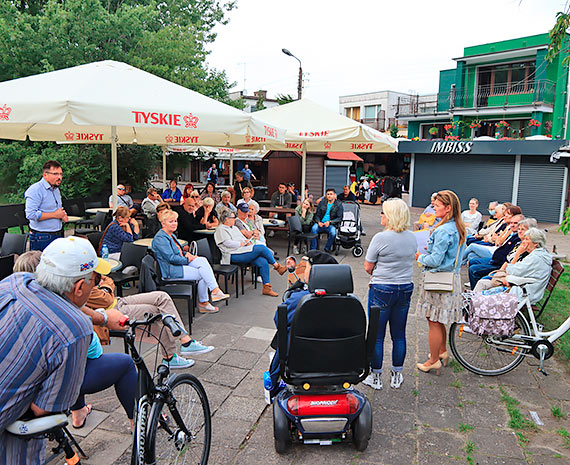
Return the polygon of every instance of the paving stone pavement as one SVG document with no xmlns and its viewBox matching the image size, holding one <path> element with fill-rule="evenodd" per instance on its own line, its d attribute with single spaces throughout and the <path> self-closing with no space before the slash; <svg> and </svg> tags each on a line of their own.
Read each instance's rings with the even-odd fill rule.
<svg viewBox="0 0 570 465">
<path fill-rule="evenodd" d="M 357 387 L 368 396 L 373 408 L 373 434 L 366 452 L 357 452 L 350 442 L 325 446 L 295 444 L 287 455 L 275 454 L 273 443 L 272 411 L 264 402 L 262 379 L 269 362 L 269 343 L 274 332 L 273 317 L 279 299 L 261 296 L 261 287 L 256 290 L 250 285 L 239 299 L 232 297 L 228 307 L 222 305 L 220 313 L 213 315 L 197 315 L 193 327 L 194 337 L 217 347 L 211 353 L 196 356 L 196 365 L 187 371 L 201 378 L 208 395 L 213 417 L 213 437 L 210 464 L 340 464 L 433 465 L 462 464 L 545 465 L 570 463 L 570 444 L 555 432 L 562 429 L 570 430 L 570 415 L 558 420 L 551 413 L 552 406 L 559 406 L 563 412 L 570 413 L 570 388 L 568 371 L 553 359 L 546 362 L 550 376 L 544 377 L 536 372 L 536 360 L 529 360 L 507 375 L 491 378 L 474 375 L 453 362 L 438 376 L 418 372 L 414 365 L 427 359 L 427 325 L 424 318 L 415 312 L 416 292 L 410 310 L 407 331 L 407 355 L 404 367 L 404 383 L 398 391 L 387 387 L 379 392 L 361 384 Z M 128 464 L 130 455 L 129 423 L 112 389 L 87 398 L 94 407 L 84 430 L 73 431 L 90 457 L 84 464 Z M 506 395 L 521 402 L 517 407 L 522 415 L 530 419 L 530 410 L 536 412 L 545 425 L 518 431 L 509 426 L 510 417 L 503 399 Z M 363 258 L 357 259 L 344 249 L 338 259 L 352 266 L 356 294 L 366 306 L 368 277 L 362 268 Z M 363 206 L 363 225 L 367 233 L 363 240 L 365 248 L 379 227 L 380 206 Z M 557 244 L 559 252 L 570 253 L 570 241 L 556 233 L 554 225 L 549 225 L 549 239 Z M 278 236 L 270 240 L 270 245 L 284 257 L 286 250 L 286 238 Z M 285 288 L 286 279 L 272 272 L 273 287 L 281 294 Z M 389 368 L 391 345 L 387 336 L 385 351 L 385 363 Z M 152 347 L 146 345 L 148 362 L 154 360 Z M 121 344 L 115 343 L 105 351 L 121 351 Z M 386 372 L 383 385 L 389 385 L 389 376 Z M 419 217 L 419 209 L 413 209 L 414 217 Z M 416 268 L 414 280 L 418 282 L 419 272 Z"/>
</svg>

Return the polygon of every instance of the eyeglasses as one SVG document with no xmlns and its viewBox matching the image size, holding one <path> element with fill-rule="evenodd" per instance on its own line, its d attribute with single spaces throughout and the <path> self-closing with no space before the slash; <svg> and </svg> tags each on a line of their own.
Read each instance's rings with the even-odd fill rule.
<svg viewBox="0 0 570 465">
<path fill-rule="evenodd" d="M 99 273 L 95 272 L 94 273 L 94 278 L 93 276 L 94 285 L 96 286 L 100 284 L 102 276 Z"/>
<path fill-rule="evenodd" d="M 61 172 L 52 172 L 48 171 L 45 173 L 59 177 L 63 177 L 63 173 Z"/>
<path fill-rule="evenodd" d="M 117 190 L 124 191 L 125 191 L 125 188 L 117 188 Z"/>
<path fill-rule="evenodd" d="M 386 215 L 385 214 L 383 211 L 379 213 L 382 215 Z"/>
<path fill-rule="evenodd" d="M 190 198 L 198 198 L 201 196 L 197 195 L 190 195 Z"/>
</svg>

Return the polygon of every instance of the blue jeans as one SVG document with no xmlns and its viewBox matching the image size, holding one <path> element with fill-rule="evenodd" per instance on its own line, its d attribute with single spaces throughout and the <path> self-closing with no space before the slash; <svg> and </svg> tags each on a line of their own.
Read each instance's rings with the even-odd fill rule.
<svg viewBox="0 0 570 465">
<path fill-rule="evenodd" d="M 500 268 L 500 265 L 491 264 L 491 259 L 476 258 L 470 262 L 468 273 L 469 273 L 469 279 L 471 287 L 471 290 L 474 290 L 477 283 L 480 279 L 488 275 L 492 271 Z"/>
<path fill-rule="evenodd" d="M 270 284 L 269 269 L 269 264 L 273 265 L 275 261 L 273 254 L 266 246 L 258 244 L 254 246 L 252 251 L 244 253 L 231 255 L 231 264 L 244 264 L 251 263 L 259 268 L 263 284 Z"/>
<path fill-rule="evenodd" d="M 370 315 L 370 307 L 375 306 L 380 307 L 380 311 L 378 331 L 375 348 L 371 363 L 371 367 L 374 372 L 382 372 L 384 341 L 387 323 L 390 322 L 390 332 L 393 344 L 392 357 L 392 371 L 402 371 L 406 353 L 406 341 L 405 332 L 411 297 L 413 290 L 413 283 L 399 285 L 393 284 L 374 284 L 370 285 L 368 297 L 368 310 Z"/>
<path fill-rule="evenodd" d="M 485 243 L 487 245 L 483 245 L 476 243 L 472 243 L 465 248 L 463 255 L 462 265 L 466 265 L 468 261 L 470 261 L 476 258 L 491 258 L 496 248 L 493 244 Z"/>
<path fill-rule="evenodd" d="M 85 406 L 85 394 L 91 394 L 99 392 L 109 387 L 114 385 L 117 396 L 123 407 L 129 419 L 133 419 L 133 415 L 137 381 L 137 372 L 133 361 L 130 355 L 123 353 L 109 353 L 101 356 L 95 359 L 87 359 L 84 378 L 78 398 L 70 410 L 79 410 Z"/>
<path fill-rule="evenodd" d="M 324 232 L 328 233 L 328 238 L 325 247 L 325 251 L 331 251 L 337 234 L 337 230 L 335 226 L 331 225 L 327 227 L 323 226 L 319 227 L 317 222 L 312 226 L 312 233 L 318 234 Z M 317 245 L 317 240 L 313 239 L 311 243 L 311 248 L 312 250 L 316 249 Z"/>
<path fill-rule="evenodd" d="M 30 233 L 30 250 L 37 250 L 42 251 L 52 242 L 58 238 L 62 237 L 61 231 L 54 233 Z"/>
</svg>

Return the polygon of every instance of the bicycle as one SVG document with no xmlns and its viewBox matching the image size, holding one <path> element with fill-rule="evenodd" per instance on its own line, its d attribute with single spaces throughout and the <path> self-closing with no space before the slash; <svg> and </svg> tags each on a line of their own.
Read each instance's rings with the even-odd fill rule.
<svg viewBox="0 0 570 465">
<path fill-rule="evenodd" d="M 536 281 L 530 278 L 508 277 L 509 281 L 512 285 L 518 286 L 522 289 L 523 297 L 519 302 L 515 319 L 514 333 L 510 336 L 478 336 L 471 331 L 468 324 L 468 315 L 464 308 L 464 321 L 451 324 L 449 338 L 450 348 L 455 358 L 463 367 L 476 374 L 486 376 L 494 376 L 507 373 L 517 367 L 527 357 L 535 357 L 540 361 L 538 369 L 544 376 L 549 375 L 544 369 L 544 362 L 550 358 L 554 352 L 553 343 L 570 329 L 570 317 L 557 328 L 551 331 L 543 331 L 543 326 L 537 323 L 525 285 Z M 522 311 L 525 307 L 528 314 L 528 321 Z"/>
<path fill-rule="evenodd" d="M 207 464 L 211 445 L 211 419 L 209 403 L 206 393 L 201 383 L 195 376 L 188 374 L 177 374 L 170 376 L 170 368 L 164 363 L 158 364 L 156 382 L 151 375 L 143 359 L 135 347 L 135 329 L 140 326 L 148 326 L 160 319 L 176 338 L 183 331 L 172 315 L 156 315 L 148 314 L 145 320 L 131 321 L 125 316 L 120 322 L 121 326 L 128 326 L 128 330 L 122 335 L 132 357 L 138 372 L 135 409 L 134 414 L 132 455 L 131 465 L 160 464 Z"/>
</svg>

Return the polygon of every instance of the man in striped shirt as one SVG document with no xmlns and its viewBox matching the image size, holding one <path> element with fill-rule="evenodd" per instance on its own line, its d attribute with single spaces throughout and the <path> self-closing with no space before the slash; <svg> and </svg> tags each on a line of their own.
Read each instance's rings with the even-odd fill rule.
<svg viewBox="0 0 570 465">
<path fill-rule="evenodd" d="M 39 439 L 23 440 L 6 432 L 5 427 L 25 415 L 31 417 L 66 411 L 76 401 L 83 380 L 87 353 L 93 331 L 91 321 L 79 310 L 86 302 L 94 285 L 92 272 L 107 274 L 110 270 L 109 263 L 99 259 L 88 240 L 72 237 L 57 239 L 47 246 L 34 275 L 27 273 L 16 273 L 0 282 L 0 388 L 0 464 L 42 464 L 45 450 L 45 441 Z"/>
</svg>

